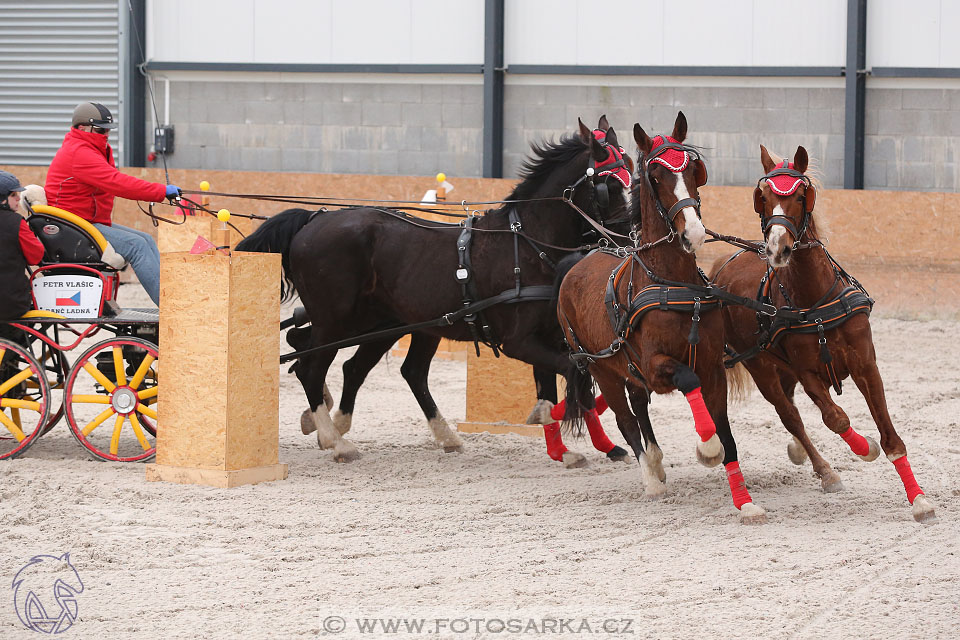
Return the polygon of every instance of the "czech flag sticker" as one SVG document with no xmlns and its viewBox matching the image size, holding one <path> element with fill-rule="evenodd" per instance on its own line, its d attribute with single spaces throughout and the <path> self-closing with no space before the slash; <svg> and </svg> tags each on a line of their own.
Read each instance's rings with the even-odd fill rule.
<svg viewBox="0 0 960 640">
<path fill-rule="evenodd" d="M 64 292 L 63 294 L 56 297 L 56 305 L 66 307 L 79 307 L 81 302 L 81 291 L 73 292 Z"/>
</svg>

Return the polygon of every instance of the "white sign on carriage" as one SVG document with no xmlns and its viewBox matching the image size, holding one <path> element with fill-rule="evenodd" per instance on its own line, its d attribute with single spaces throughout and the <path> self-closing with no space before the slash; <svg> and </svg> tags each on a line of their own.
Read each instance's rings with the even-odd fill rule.
<svg viewBox="0 0 960 640">
<path fill-rule="evenodd" d="M 33 291 L 38 309 L 53 312 L 69 318 L 96 318 L 99 314 L 103 290 L 103 282 L 99 277 L 79 275 L 56 275 L 33 279 Z"/>
</svg>

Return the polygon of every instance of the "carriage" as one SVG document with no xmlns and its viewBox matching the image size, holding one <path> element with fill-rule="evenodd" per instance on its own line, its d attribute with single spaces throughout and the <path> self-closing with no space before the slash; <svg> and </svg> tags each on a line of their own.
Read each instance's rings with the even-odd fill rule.
<svg viewBox="0 0 960 640">
<path fill-rule="evenodd" d="M 34 308 L 19 319 L 0 322 L 0 460 L 18 457 L 64 417 L 73 436 L 94 458 L 118 462 L 150 460 L 155 454 L 158 390 L 158 309 L 121 309 L 116 302 L 120 271 L 103 260 L 109 243 L 93 225 L 68 211 L 44 205 L 34 205 L 27 222 L 46 248 L 43 260 L 31 277 Z"/>
</svg>

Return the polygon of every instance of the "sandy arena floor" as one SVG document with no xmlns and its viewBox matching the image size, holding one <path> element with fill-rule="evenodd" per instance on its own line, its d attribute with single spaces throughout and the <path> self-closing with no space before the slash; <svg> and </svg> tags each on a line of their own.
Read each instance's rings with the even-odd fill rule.
<svg viewBox="0 0 960 640">
<path fill-rule="evenodd" d="M 546 636 L 676 638 L 943 638 L 960 636 L 960 446 L 957 323 L 903 321 L 874 316 L 874 335 L 891 411 L 921 485 L 937 507 L 939 525 L 922 527 L 913 521 L 899 478 L 885 458 L 864 464 L 821 424 L 816 409 L 805 397 L 799 402 L 811 436 L 844 480 L 845 493 L 823 494 L 809 466 L 795 467 L 785 455 L 789 437 L 758 393 L 730 411 L 752 497 L 768 511 L 769 523 L 756 528 L 739 525 L 721 467 L 707 470 L 694 461 L 696 436 L 688 409 L 680 395 L 655 398 L 651 412 L 665 455 L 668 495 L 657 502 L 644 500 L 638 464 L 609 462 L 585 442 L 567 443 L 588 456 L 590 467 L 570 471 L 547 458 L 542 440 L 514 436 L 466 435 L 463 454 L 438 452 L 417 406 L 399 374 L 400 361 L 387 359 L 374 369 L 360 398 L 350 437 L 364 456 L 354 464 L 337 464 L 298 428 L 306 398 L 293 375 L 281 374 L 280 457 L 291 466 L 287 481 L 228 490 L 144 482 L 144 467 L 91 461 L 61 423 L 20 459 L 0 464 L 0 577 L 8 582 L 34 554 L 69 554 L 86 588 L 79 598 L 80 621 L 61 637 L 89 638 L 380 637 L 384 629 L 362 633 L 356 618 L 407 618 L 407 624 L 425 623 L 419 634 L 402 627 L 393 637 L 542 637 Z M 465 364 L 437 359 L 432 370 L 432 388 L 444 415 L 453 421 L 464 416 Z M 840 402 L 862 434 L 877 435 L 865 404 L 849 381 Z M 33 638 L 16 617 L 12 589 L 0 601 L 0 638 Z M 140 292 L 125 285 L 120 303 L 138 307 Z M 603 421 L 615 443 L 624 444 L 609 414 Z M 339 393 L 339 367 L 334 367 L 331 386 Z"/>
</svg>

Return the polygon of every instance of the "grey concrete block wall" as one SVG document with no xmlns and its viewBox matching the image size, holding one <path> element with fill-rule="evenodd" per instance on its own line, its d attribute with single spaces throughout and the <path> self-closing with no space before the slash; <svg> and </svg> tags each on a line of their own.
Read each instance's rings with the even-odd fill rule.
<svg viewBox="0 0 960 640">
<path fill-rule="evenodd" d="M 870 188 L 917 190 L 952 191 L 960 190 L 960 90 L 936 89 L 868 89 L 866 100 L 867 109 L 865 128 L 865 187 Z"/>
<path fill-rule="evenodd" d="M 473 85 L 322 83 L 208 82 L 174 81 L 171 85 L 169 121 L 176 127 L 175 152 L 167 158 L 168 167 L 201 169 L 433 175 L 443 170 L 453 176 L 480 176 L 482 161 L 482 87 Z"/>
<path fill-rule="evenodd" d="M 473 84 L 198 82 L 171 81 L 170 120 L 176 127 L 176 152 L 167 159 L 170 168 L 432 175 L 442 170 L 452 176 L 478 177 L 482 173 L 483 87 Z M 621 144 L 635 156 L 632 127 L 638 121 L 650 135 L 670 132 L 678 110 L 685 111 L 689 124 L 688 142 L 703 147 L 712 185 L 751 185 L 760 176 L 759 143 L 776 153 L 791 156 L 800 144 L 817 160 L 826 187 L 842 187 L 844 144 L 844 89 L 813 88 L 559 86 L 509 83 L 505 88 L 504 123 L 504 176 L 514 178 L 532 143 L 556 139 L 575 130 L 578 116 L 592 127 L 604 113 L 618 132 Z M 877 189 L 960 190 L 960 90 L 868 89 L 866 98 L 865 187 Z"/>
</svg>

